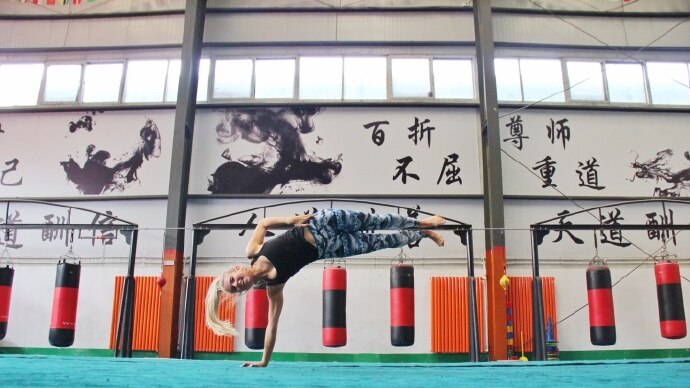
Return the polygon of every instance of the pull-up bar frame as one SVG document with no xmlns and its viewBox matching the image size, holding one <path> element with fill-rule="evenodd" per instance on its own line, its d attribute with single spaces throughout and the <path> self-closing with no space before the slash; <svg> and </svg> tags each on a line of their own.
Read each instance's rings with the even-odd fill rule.
<svg viewBox="0 0 690 388">
<path fill-rule="evenodd" d="M 196 284 L 195 279 L 198 247 L 203 241 L 204 237 L 214 230 L 245 230 L 253 224 L 242 224 L 232 223 L 218 224 L 212 223 L 233 216 L 262 210 L 265 217 L 266 209 L 283 206 L 307 203 L 328 203 L 331 209 L 335 202 L 356 203 L 396 208 L 398 212 L 405 210 L 430 216 L 434 214 L 418 209 L 364 200 L 332 199 L 314 199 L 287 202 L 271 205 L 256 207 L 208 219 L 194 224 L 192 242 L 193 242 L 189 276 L 186 283 L 184 306 L 183 326 L 181 340 L 181 359 L 194 359 L 194 338 L 195 322 L 194 317 L 196 293 Z M 454 219 L 443 217 L 455 225 L 443 224 L 432 229 L 439 230 L 450 230 L 460 237 L 462 243 L 467 249 L 468 293 L 469 356 L 470 362 L 479 362 L 479 334 L 475 284 L 472 230 L 471 225 Z M 281 226 L 273 229 L 290 229 L 292 226 Z"/>
<path fill-rule="evenodd" d="M 130 246 L 127 274 L 124 281 L 120 304 L 114 353 L 115 357 L 132 358 L 133 325 L 134 317 L 134 302 L 135 290 L 134 273 L 137 243 L 138 239 L 138 225 L 134 223 L 103 213 L 89 209 L 35 200 L 13 199 L 2 201 L 7 203 L 5 215 L 5 223 L 0 223 L 0 230 L 20 230 L 24 229 L 31 230 L 41 229 L 60 230 L 113 230 L 118 231 L 125 236 L 126 241 Z M 77 210 L 99 215 L 110 219 L 117 223 L 105 225 L 83 224 L 74 224 L 70 223 L 64 224 L 13 224 L 7 223 L 11 203 L 20 203 L 50 206 Z"/>
<path fill-rule="evenodd" d="M 665 206 L 666 202 L 683 205 L 690 205 L 688 201 L 661 199 L 646 199 L 621 202 L 584 209 L 576 212 L 553 218 L 530 225 L 532 253 L 532 270 L 533 274 L 532 287 L 533 347 L 533 358 L 537 361 L 546 361 L 546 356 L 543 295 L 539 270 L 539 247 L 542 243 L 545 236 L 551 231 L 590 230 L 645 230 L 650 231 L 673 230 L 690 230 L 690 224 L 680 225 L 638 224 L 577 224 L 567 223 L 551 224 L 551 222 L 564 219 L 599 209 L 645 203 L 660 203 Z"/>
</svg>

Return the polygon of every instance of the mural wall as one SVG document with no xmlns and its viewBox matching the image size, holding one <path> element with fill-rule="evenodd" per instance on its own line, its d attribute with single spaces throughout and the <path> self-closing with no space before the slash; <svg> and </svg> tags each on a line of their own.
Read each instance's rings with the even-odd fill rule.
<svg viewBox="0 0 690 388">
<path fill-rule="evenodd" d="M 174 114 L 168 111 L 140 111 L 117 112 L 89 111 L 89 112 L 18 114 L 0 115 L 0 169 L 0 197 L 21 197 L 26 198 L 111 196 L 167 195 Z"/>
</svg>

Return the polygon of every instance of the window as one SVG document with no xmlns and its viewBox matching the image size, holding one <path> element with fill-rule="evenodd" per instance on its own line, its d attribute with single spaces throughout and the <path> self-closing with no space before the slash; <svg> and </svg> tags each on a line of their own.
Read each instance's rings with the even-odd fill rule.
<svg viewBox="0 0 690 388">
<path fill-rule="evenodd" d="M 178 92 L 181 62 L 180 60 L 169 60 L 168 67 L 166 84 L 165 101 L 168 102 L 176 102 Z"/>
<path fill-rule="evenodd" d="M 46 71 L 46 78 L 43 96 L 43 102 L 76 102 L 78 97 L 79 88 L 81 83 L 82 66 L 77 64 L 63 64 L 59 65 L 48 65 Z"/>
<path fill-rule="evenodd" d="M 393 97 L 432 97 L 431 91 L 429 63 L 429 59 L 425 58 L 404 59 L 396 58 L 391 59 L 392 93 Z"/>
<path fill-rule="evenodd" d="M 605 63 L 607 85 L 608 87 L 610 102 L 629 103 L 645 103 L 646 101 L 643 70 L 641 64 L 633 63 L 629 64 L 617 63 Z"/>
<path fill-rule="evenodd" d="M 295 66 L 295 59 L 270 59 L 268 60 L 257 60 L 255 67 L 256 76 L 255 87 L 255 97 L 258 99 L 275 98 L 294 98 Z"/>
<path fill-rule="evenodd" d="M 605 101 L 605 96 L 603 82 L 603 73 L 601 63 L 597 62 L 583 62 L 567 61 L 567 71 L 570 88 L 569 91 L 572 100 Z"/>
<path fill-rule="evenodd" d="M 366 100 L 387 99 L 387 82 L 386 57 L 346 57 L 344 60 L 344 98 L 347 100 Z"/>
<path fill-rule="evenodd" d="M 123 100 L 126 102 L 162 102 L 164 95 L 168 60 L 142 60 L 140 61 L 129 61 L 127 67 Z"/>
<path fill-rule="evenodd" d="M 37 104 L 40 87 L 44 68 L 44 64 L 5 64 L 0 66 L 0 106 L 10 106 L 33 105 Z"/>
<path fill-rule="evenodd" d="M 522 101 L 522 90 L 520 76 L 520 67 L 517 59 L 506 59 L 496 58 L 494 61 L 497 89 L 497 99 L 500 101 Z"/>
<path fill-rule="evenodd" d="M 474 79 L 471 60 L 447 59 L 433 59 L 434 94 L 435 98 L 443 99 L 447 98 L 452 99 L 474 99 Z"/>
<path fill-rule="evenodd" d="M 299 73 L 299 98 L 307 100 L 316 99 L 325 99 L 338 100 L 342 98 L 343 80 L 343 61 L 342 57 L 302 57 L 299 62 L 300 66 Z"/>
<path fill-rule="evenodd" d="M 110 64 L 87 64 L 85 69 L 84 78 L 84 86 L 82 98 L 83 102 L 91 103 L 102 102 L 118 102 L 119 98 L 123 67 L 123 63 L 112 63 Z"/>
<path fill-rule="evenodd" d="M 561 61 L 556 59 L 520 59 L 520 67 L 523 90 L 523 97 L 525 101 L 565 102 Z"/>
<path fill-rule="evenodd" d="M 165 95 L 165 102 L 175 102 L 177 98 L 181 68 L 181 60 L 170 60 L 168 66 L 168 70 L 167 83 Z M 197 101 L 207 101 L 208 84 L 208 80 L 210 65 L 210 60 L 207 58 L 202 58 L 199 63 L 197 95 Z"/>
<path fill-rule="evenodd" d="M 652 104 L 667 104 L 686 105 L 690 104 L 690 95 L 688 69 L 688 65 L 684 63 L 647 62 L 647 72 L 649 80 L 651 98 Z"/>
<path fill-rule="evenodd" d="M 251 98 L 252 89 L 253 61 L 250 59 L 234 59 L 232 60 L 219 60 L 215 61 L 213 93 L 213 98 Z"/>
</svg>

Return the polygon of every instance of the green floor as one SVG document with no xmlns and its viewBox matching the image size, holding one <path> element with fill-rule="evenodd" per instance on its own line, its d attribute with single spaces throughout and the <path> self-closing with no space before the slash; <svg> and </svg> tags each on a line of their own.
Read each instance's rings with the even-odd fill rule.
<svg viewBox="0 0 690 388">
<path fill-rule="evenodd" d="M 343 363 L 293 362 L 274 362 L 266 369 L 240 368 L 240 361 L 162 359 L 150 358 L 122 359 L 99 357 L 0 355 L 0 385 L 4 387 L 80 387 L 85 386 L 192 387 L 237 386 L 281 387 L 421 387 L 461 386 L 482 387 L 568 386 L 683 387 L 690 386 L 690 358 L 619 361 L 601 361 L 503 362 L 420 364 Z"/>
</svg>

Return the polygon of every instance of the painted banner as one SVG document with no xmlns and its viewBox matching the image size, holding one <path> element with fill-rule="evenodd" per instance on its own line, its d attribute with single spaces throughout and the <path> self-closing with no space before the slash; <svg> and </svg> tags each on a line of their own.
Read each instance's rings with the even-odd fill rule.
<svg viewBox="0 0 690 388">
<path fill-rule="evenodd" d="M 687 130 L 689 115 L 680 113 L 601 112 L 524 110 L 513 114 L 503 112 L 500 124 L 503 154 L 504 191 L 506 195 L 565 196 L 681 197 L 690 195 L 690 134 Z"/>
<path fill-rule="evenodd" d="M 407 108 L 247 108 L 201 112 L 197 116 L 190 188 L 191 194 L 263 194 L 452 195 L 481 193 L 477 136 L 478 121 L 475 110 Z"/>
<path fill-rule="evenodd" d="M 55 113 L 9 114 L 0 117 L 0 197 L 45 198 L 54 197 L 167 195 L 170 157 L 174 112 L 168 111 L 132 112 L 113 112 L 92 111 L 80 113 Z"/>
</svg>

